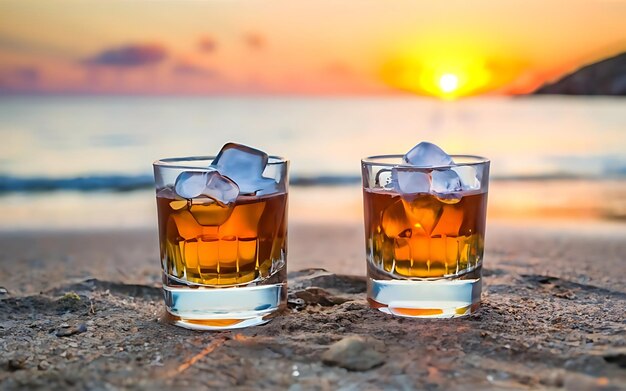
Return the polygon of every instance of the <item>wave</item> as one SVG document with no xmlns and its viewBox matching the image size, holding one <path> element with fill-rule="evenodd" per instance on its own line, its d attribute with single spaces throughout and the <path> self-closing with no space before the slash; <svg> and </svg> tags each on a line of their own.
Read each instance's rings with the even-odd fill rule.
<svg viewBox="0 0 626 391">
<path fill-rule="evenodd" d="M 19 192 L 73 191 L 87 192 L 92 191 L 106 191 L 121 192 L 152 188 L 155 183 L 152 175 L 133 175 L 129 176 L 119 175 L 99 175 L 62 178 L 31 177 L 0 176 L 0 193 Z M 569 180 L 621 179 L 626 179 L 626 171 L 613 171 L 601 176 L 577 175 L 564 173 L 560 174 L 554 174 L 523 176 L 500 176 L 492 177 L 491 181 L 536 181 Z M 299 176 L 290 177 L 290 186 L 304 187 L 309 186 L 342 186 L 359 184 L 361 180 L 360 176 L 352 175 L 337 175 Z"/>
<path fill-rule="evenodd" d="M 152 187 L 154 183 L 153 177 L 149 175 L 123 176 L 122 175 L 98 175 L 94 176 L 86 176 L 63 178 L 27 177 L 0 176 L 0 192 L 36 192 L 60 190 L 91 191 L 109 190 L 110 191 L 128 191 Z"/>
<path fill-rule="evenodd" d="M 29 177 L 0 176 L 0 193 L 15 192 L 37 192 L 69 190 L 74 191 L 116 191 L 121 192 L 152 188 L 154 184 L 153 176 L 147 175 L 124 176 L 120 175 L 96 175 L 64 178 Z M 290 186 L 340 186 L 360 183 L 360 177 L 348 175 L 324 175 L 320 176 L 297 176 L 290 178 Z"/>
</svg>

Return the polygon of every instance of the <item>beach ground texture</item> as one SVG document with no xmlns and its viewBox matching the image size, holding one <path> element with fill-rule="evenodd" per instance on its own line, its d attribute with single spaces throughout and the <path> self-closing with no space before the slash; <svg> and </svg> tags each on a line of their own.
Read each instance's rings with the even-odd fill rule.
<svg viewBox="0 0 626 391">
<path fill-rule="evenodd" d="M 483 304 L 476 315 L 450 320 L 399 319 L 368 308 L 365 298 L 365 268 L 362 227 L 357 224 L 320 225 L 299 223 L 290 225 L 289 272 L 289 307 L 283 315 L 262 326 L 223 332 L 196 332 L 168 325 L 161 320 L 163 313 L 156 233 L 150 230 L 4 233 L 0 237 L 0 389 L 217 389 L 364 390 L 373 389 L 626 389 L 626 286 L 623 275 L 626 252 L 626 225 L 620 223 L 532 225 L 533 223 L 490 222 L 484 264 Z"/>
</svg>

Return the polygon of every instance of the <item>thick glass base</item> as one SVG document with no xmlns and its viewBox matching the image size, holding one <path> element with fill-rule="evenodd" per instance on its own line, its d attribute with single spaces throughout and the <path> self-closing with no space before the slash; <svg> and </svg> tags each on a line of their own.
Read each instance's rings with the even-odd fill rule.
<svg viewBox="0 0 626 391">
<path fill-rule="evenodd" d="M 402 317 L 417 318 L 450 318 L 466 316 L 476 311 L 480 305 L 481 285 L 481 278 L 456 280 L 436 280 L 432 281 L 412 280 L 385 280 L 368 277 L 368 301 L 372 308 L 376 308 L 382 312 Z"/>
<path fill-rule="evenodd" d="M 234 329 L 258 325 L 266 323 L 284 308 L 286 299 L 287 287 L 285 283 L 280 283 L 243 287 L 239 286 L 219 288 L 200 286 L 191 286 L 171 285 L 164 283 L 163 287 L 166 309 L 169 314 L 168 319 L 172 324 L 189 329 L 202 330 L 223 330 Z"/>
</svg>

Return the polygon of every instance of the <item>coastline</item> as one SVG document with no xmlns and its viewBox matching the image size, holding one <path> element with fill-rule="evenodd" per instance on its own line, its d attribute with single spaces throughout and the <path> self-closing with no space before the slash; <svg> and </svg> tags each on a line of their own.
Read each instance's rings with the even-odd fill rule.
<svg viewBox="0 0 626 391">
<path fill-rule="evenodd" d="M 0 195 L 0 233 L 15 232 L 73 230 L 151 229 L 156 226 L 156 208 L 154 191 L 150 189 L 124 192 L 97 191 L 89 192 L 62 191 L 54 192 L 14 192 Z M 539 224 L 572 221 L 610 221 L 626 223 L 626 179 L 561 179 L 557 180 L 492 181 L 489 185 L 488 220 L 539 220 Z M 361 224 L 363 219 L 362 192 L 359 184 L 338 186 L 291 186 L 289 190 L 289 221 L 293 223 L 340 224 Z"/>
</svg>

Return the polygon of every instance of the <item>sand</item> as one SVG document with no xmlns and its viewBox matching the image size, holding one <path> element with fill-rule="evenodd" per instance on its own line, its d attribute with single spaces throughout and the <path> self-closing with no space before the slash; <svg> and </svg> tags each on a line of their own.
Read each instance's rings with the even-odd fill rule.
<svg viewBox="0 0 626 391">
<path fill-rule="evenodd" d="M 65 284 L 91 278 L 121 283 L 154 285 L 160 281 L 160 264 L 158 258 L 158 244 L 156 231 L 144 229 L 127 229 L 123 230 L 98 230 L 0 233 L 1 285 L 16 295 L 34 294 Z M 626 224 L 589 220 L 569 221 L 497 220 L 489 223 L 486 242 L 485 268 L 494 269 L 505 265 L 522 274 L 527 267 L 537 272 L 561 277 L 580 282 L 599 281 L 607 287 L 615 288 L 624 283 L 622 276 L 614 272 L 623 268 L 626 262 Z M 331 224 L 290 223 L 289 229 L 288 271 L 294 271 L 313 267 L 322 268 L 337 274 L 363 275 L 365 271 L 363 226 L 358 222 Z"/>
<path fill-rule="evenodd" d="M 158 286 L 160 275 L 155 231 L 143 229 L 3 233 L 0 237 L 0 285 L 8 291 L 0 297 L 0 388 L 58 388 L 95 389 L 184 387 L 253 389 L 263 386 L 279 389 L 409 389 L 596 388 L 626 389 L 626 321 L 626 284 L 622 273 L 626 264 L 626 224 L 591 220 L 489 220 L 482 308 L 479 313 L 468 318 L 445 321 L 394 319 L 367 308 L 362 277 L 365 271 L 362 225 L 355 221 L 332 225 L 291 223 L 288 263 L 291 279 L 290 292 L 296 294 L 312 281 L 326 294 L 341 297 L 340 304 L 324 307 L 309 301 L 304 308 L 293 308 L 269 324 L 236 332 L 200 333 L 157 323 L 162 307 Z M 382 363 L 359 373 L 326 364 L 322 357 L 332 344 L 350 335 L 365 339 Z M 331 273 L 312 272 L 294 273 L 309 267 L 328 269 Z"/>
</svg>

